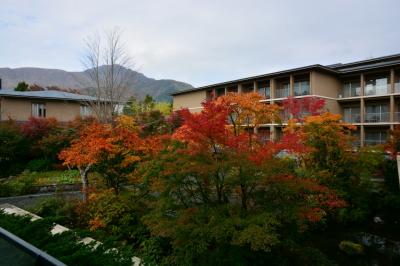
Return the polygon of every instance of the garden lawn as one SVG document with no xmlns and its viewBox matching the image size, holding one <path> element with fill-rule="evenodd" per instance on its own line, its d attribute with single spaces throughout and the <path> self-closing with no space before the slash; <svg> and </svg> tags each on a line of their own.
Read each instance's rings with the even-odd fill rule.
<svg viewBox="0 0 400 266">
<path fill-rule="evenodd" d="M 0 179 L 0 197 L 15 196 L 21 195 L 28 194 L 35 192 L 35 188 L 39 186 L 64 185 L 71 184 L 79 184 L 80 182 L 79 174 L 77 170 L 68 170 L 64 171 L 57 171 L 37 172 L 33 172 L 25 171 L 18 176 L 12 177 L 5 179 Z"/>
</svg>

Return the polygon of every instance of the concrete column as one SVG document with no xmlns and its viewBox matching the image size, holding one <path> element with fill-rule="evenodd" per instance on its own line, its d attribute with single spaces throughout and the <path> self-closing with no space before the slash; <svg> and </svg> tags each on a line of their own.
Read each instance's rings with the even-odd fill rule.
<svg viewBox="0 0 400 266">
<path fill-rule="evenodd" d="M 294 96 L 294 76 L 292 75 L 290 75 L 290 90 L 289 94 L 290 96 Z"/>
<path fill-rule="evenodd" d="M 364 123 L 365 109 L 365 102 L 364 98 L 361 98 L 360 101 L 360 123 Z"/>
<path fill-rule="evenodd" d="M 393 123 L 395 122 L 395 102 L 394 95 L 390 95 L 390 106 L 389 110 L 390 114 L 390 123 Z M 393 126 L 393 125 L 394 124 L 391 124 L 391 130 Z"/>
<path fill-rule="evenodd" d="M 270 89 L 271 93 L 270 97 L 272 101 L 270 102 L 273 103 L 273 99 L 275 99 L 275 97 L 276 83 L 275 79 L 270 79 Z"/>
<path fill-rule="evenodd" d="M 253 83 L 254 92 L 257 92 L 258 90 L 258 84 L 255 80 Z"/>
<path fill-rule="evenodd" d="M 360 128 L 360 146 L 363 147 L 364 147 L 365 136 L 364 125 L 361 125 Z"/>
<path fill-rule="evenodd" d="M 212 89 L 212 95 L 213 93 L 212 98 L 212 99 L 216 99 L 217 98 L 216 95 L 216 89 L 214 89 L 216 88 Z"/>
<path fill-rule="evenodd" d="M 361 92 L 361 96 L 364 96 L 365 95 L 364 90 L 365 92 L 365 79 L 364 74 L 361 74 L 360 77 L 360 82 Z"/>
<path fill-rule="evenodd" d="M 253 129 L 253 133 L 256 134 L 258 134 L 258 127 L 254 127 Z"/>
<path fill-rule="evenodd" d="M 225 93 L 226 96 L 228 93 L 228 88 L 226 87 L 224 87 Z"/>
<path fill-rule="evenodd" d="M 391 94 L 395 93 L 395 71 L 396 70 L 392 69 L 390 71 L 390 92 Z"/>
<path fill-rule="evenodd" d="M 395 71 L 396 70 L 392 69 L 390 71 L 390 86 L 389 91 L 391 95 L 390 96 L 390 120 L 391 124 L 390 125 L 390 129 L 393 130 L 394 128 L 394 124 L 392 123 L 396 122 L 397 118 L 396 114 L 395 113 L 395 99 L 393 93 L 395 93 Z"/>
<path fill-rule="evenodd" d="M 271 125 L 270 128 L 270 139 L 271 141 L 275 141 L 276 138 L 275 125 Z"/>
<path fill-rule="evenodd" d="M 309 91 L 310 95 L 312 95 L 314 94 L 313 84 L 312 79 L 313 81 L 313 72 L 312 70 L 309 74 L 309 79 L 310 93 Z"/>
<path fill-rule="evenodd" d="M 364 98 L 365 92 L 364 94 L 365 88 L 364 74 L 361 74 L 360 77 L 361 96 L 360 103 L 360 120 L 361 124 L 360 129 L 360 146 L 363 147 L 364 147 L 365 136 L 364 125 L 365 107 L 365 102 Z"/>
<path fill-rule="evenodd" d="M 238 84 L 238 93 L 242 93 L 242 84 Z"/>
</svg>

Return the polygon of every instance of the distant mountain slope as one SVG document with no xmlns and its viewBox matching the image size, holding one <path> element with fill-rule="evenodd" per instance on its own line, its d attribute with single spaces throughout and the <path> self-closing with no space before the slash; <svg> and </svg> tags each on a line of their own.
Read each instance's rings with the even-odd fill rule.
<svg viewBox="0 0 400 266">
<path fill-rule="evenodd" d="M 30 84 L 36 84 L 42 86 L 57 86 L 61 88 L 71 88 L 84 89 L 88 87 L 90 83 L 88 78 L 85 72 L 71 72 L 55 69 L 48 69 L 27 67 L 25 68 L 17 68 L 13 69 L 7 68 L 0 68 L 0 79 L 2 79 L 2 84 L 3 88 L 14 88 L 20 81 L 24 81 Z M 170 94 L 177 91 L 193 88 L 190 84 L 178 81 L 165 79 L 158 80 L 147 77 L 141 73 L 134 71 L 130 69 L 126 69 L 128 77 L 128 85 L 131 94 L 139 98 L 143 98 L 147 94 L 160 101 L 171 100 Z"/>
</svg>

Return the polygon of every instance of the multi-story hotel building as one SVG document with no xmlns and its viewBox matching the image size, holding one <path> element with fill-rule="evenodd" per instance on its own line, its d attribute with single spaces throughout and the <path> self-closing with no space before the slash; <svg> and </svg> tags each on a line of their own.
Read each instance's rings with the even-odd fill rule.
<svg viewBox="0 0 400 266">
<path fill-rule="evenodd" d="M 326 103 L 325 107 L 329 112 L 341 114 L 344 122 L 350 123 L 358 127 L 354 134 L 360 145 L 372 145 L 384 143 L 387 138 L 387 131 L 400 123 L 400 54 L 343 64 L 325 65 L 318 64 L 256 76 L 204 86 L 184 91 L 173 93 L 173 104 L 174 110 L 186 108 L 193 112 L 200 111 L 202 102 L 213 97 L 218 97 L 230 92 L 246 93 L 255 91 L 265 97 L 264 103 L 274 103 L 278 104 L 291 95 L 296 98 L 308 97 L 312 96 L 324 99 Z M 282 131 L 282 124 L 267 124 L 259 129 L 259 133 L 270 139 L 278 138 Z"/>
</svg>

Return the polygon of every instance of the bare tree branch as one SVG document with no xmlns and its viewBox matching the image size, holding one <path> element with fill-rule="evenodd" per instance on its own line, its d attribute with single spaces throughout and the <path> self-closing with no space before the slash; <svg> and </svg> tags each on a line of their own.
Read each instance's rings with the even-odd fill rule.
<svg viewBox="0 0 400 266">
<path fill-rule="evenodd" d="M 121 39 L 122 31 L 115 26 L 112 30 L 104 31 L 103 35 L 96 33 L 85 39 L 86 45 L 86 53 L 83 59 L 83 63 L 86 69 L 86 72 L 91 83 L 90 88 L 90 93 L 97 99 L 94 101 L 88 101 L 87 103 L 91 108 L 93 115 L 97 117 L 102 122 L 111 122 L 114 116 L 118 111 L 120 105 L 127 101 L 128 93 L 128 71 L 125 70 L 132 67 L 132 59 L 128 54 Z"/>
</svg>

